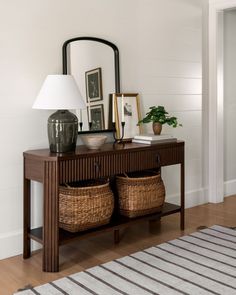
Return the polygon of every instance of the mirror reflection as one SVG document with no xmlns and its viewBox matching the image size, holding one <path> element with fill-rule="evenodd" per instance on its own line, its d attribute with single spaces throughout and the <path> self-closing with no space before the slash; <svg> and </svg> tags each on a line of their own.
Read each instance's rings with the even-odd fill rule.
<svg viewBox="0 0 236 295">
<path fill-rule="evenodd" d="M 116 68 L 117 64 L 115 63 L 116 58 L 114 49 L 106 44 L 92 40 L 75 40 L 74 42 L 69 42 L 66 48 L 67 61 L 66 62 L 66 69 L 67 73 L 73 75 L 77 83 L 81 93 L 86 103 L 87 109 L 76 111 L 80 124 L 79 125 L 79 131 L 83 131 L 97 132 L 111 129 L 111 119 L 109 116 L 109 112 L 111 115 L 111 106 L 109 94 L 117 92 L 117 73 L 119 73 Z"/>
</svg>

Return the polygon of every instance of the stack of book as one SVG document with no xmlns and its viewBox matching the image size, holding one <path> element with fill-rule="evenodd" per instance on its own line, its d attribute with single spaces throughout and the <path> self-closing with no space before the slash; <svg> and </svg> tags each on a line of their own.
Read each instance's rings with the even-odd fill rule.
<svg viewBox="0 0 236 295">
<path fill-rule="evenodd" d="M 163 143 L 176 142 L 177 140 L 177 138 L 175 138 L 171 135 L 165 134 L 158 135 L 148 134 L 143 134 L 141 135 L 137 135 L 133 138 L 132 142 L 137 143 L 147 144 L 150 145 L 154 144 Z"/>
</svg>

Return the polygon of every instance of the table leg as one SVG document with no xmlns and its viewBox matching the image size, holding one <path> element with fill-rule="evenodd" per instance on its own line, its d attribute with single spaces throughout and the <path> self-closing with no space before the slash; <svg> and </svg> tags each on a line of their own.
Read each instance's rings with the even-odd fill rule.
<svg viewBox="0 0 236 295">
<path fill-rule="evenodd" d="M 23 217 L 24 215 L 23 222 L 24 226 L 23 231 L 23 258 L 26 259 L 30 257 L 31 253 L 31 246 L 29 234 L 30 230 L 31 220 L 30 221 L 31 213 L 31 204 L 30 200 L 31 198 L 30 194 L 31 184 L 29 179 L 24 178 L 24 185 L 23 192 L 24 196 L 23 197 Z"/>
<path fill-rule="evenodd" d="M 161 218 L 162 217 L 157 217 L 159 218 L 151 219 L 149 221 L 149 227 L 153 227 L 160 224 Z"/>
<path fill-rule="evenodd" d="M 58 189 L 58 173 L 57 162 L 52 161 L 50 162 L 45 162 L 44 175 L 44 211 L 43 234 L 43 271 L 50 272 L 55 272 L 59 271 L 59 218 Z"/>
<path fill-rule="evenodd" d="M 114 240 L 115 244 L 118 244 L 120 241 L 120 234 L 119 229 L 115 229 L 114 232 Z"/>
<path fill-rule="evenodd" d="M 181 163 L 181 208 L 180 217 L 181 215 L 180 219 L 182 220 L 180 220 L 181 230 L 184 230 L 185 226 L 185 211 L 184 213 L 185 207 L 185 172 L 184 163 L 185 162 Z"/>
</svg>

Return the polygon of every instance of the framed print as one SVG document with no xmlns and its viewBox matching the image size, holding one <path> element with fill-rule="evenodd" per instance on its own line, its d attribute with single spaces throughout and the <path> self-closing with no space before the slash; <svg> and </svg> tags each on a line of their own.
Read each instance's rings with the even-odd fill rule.
<svg viewBox="0 0 236 295">
<path fill-rule="evenodd" d="M 87 102 L 93 102 L 98 101 L 103 99 L 102 90 L 102 72 L 101 68 L 97 68 L 89 71 L 86 71 L 85 74 L 86 92 Z"/>
<path fill-rule="evenodd" d="M 141 130 L 141 127 L 137 125 L 139 120 L 141 120 L 139 95 L 136 93 L 125 93 L 123 94 L 113 94 L 114 104 L 114 113 L 113 122 L 115 121 L 116 122 L 116 126 L 117 136 L 120 137 L 121 135 L 122 130 L 121 126 L 121 122 L 125 122 L 124 131 L 124 135 L 123 139 L 127 140 L 131 140 L 135 135 L 140 134 Z"/>
<path fill-rule="evenodd" d="M 87 108 L 88 112 L 89 123 L 90 121 L 91 123 L 91 129 L 89 130 L 100 130 L 104 129 L 105 124 L 104 123 L 104 109 L 103 104 L 99 104 L 97 105 L 91 105 Z"/>
</svg>

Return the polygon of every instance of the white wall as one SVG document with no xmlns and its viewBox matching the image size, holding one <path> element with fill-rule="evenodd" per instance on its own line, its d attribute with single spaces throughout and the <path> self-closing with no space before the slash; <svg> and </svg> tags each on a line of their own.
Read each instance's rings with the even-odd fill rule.
<svg viewBox="0 0 236 295">
<path fill-rule="evenodd" d="M 235 162 L 236 140 L 236 136 L 234 130 L 236 114 L 236 85 L 235 81 L 236 65 L 236 41 L 235 37 L 236 33 L 236 10 L 224 11 L 224 171 L 225 191 L 225 195 L 231 195 L 236 193 L 236 167 Z"/>
<path fill-rule="evenodd" d="M 172 133 L 178 138 L 185 140 L 186 144 L 186 199 L 187 207 L 207 201 L 202 186 L 202 75 L 202 54 L 201 49 L 202 31 L 202 18 L 201 1 L 189 0 L 182 1 L 176 0 L 155 1 L 151 0 L 146 1 L 139 1 L 140 5 L 139 7 L 140 19 L 138 33 L 138 56 L 140 69 L 139 74 L 139 83 L 138 88 L 142 95 L 142 102 L 146 111 L 150 105 L 164 105 L 169 112 L 178 117 L 180 122 L 183 124 L 183 128 L 171 129 L 165 126 L 163 132 Z M 178 168 L 169 167 L 164 169 L 163 173 L 168 195 L 175 200 L 177 192 L 179 188 L 179 172 Z"/>
<path fill-rule="evenodd" d="M 89 35 L 107 39 L 115 43 L 120 50 L 121 70 L 121 89 L 125 92 L 140 92 L 143 106 L 146 112 L 150 105 L 165 105 L 168 111 L 177 116 L 184 127 L 174 130 L 164 128 L 164 132 L 171 132 L 179 138 L 186 140 L 186 196 L 188 205 L 198 204 L 205 201 L 202 187 L 201 134 L 201 36 L 201 0 L 97 0 L 86 1 L 78 0 L 62 1 L 50 0 L 32 1 L 2 0 L 0 14 L 0 74 L 1 78 L 0 89 L 1 105 L 0 114 L 0 123 L 2 127 L 0 179 L 0 258 L 6 257 L 21 253 L 22 249 L 22 152 L 27 149 L 47 147 L 46 123 L 49 112 L 30 109 L 46 74 L 61 73 L 61 46 L 65 40 L 77 36 Z M 168 192 L 174 200 L 178 192 L 178 168 L 165 168 L 163 173 Z M 41 223 L 41 201 L 42 189 L 40 184 L 35 184 L 32 189 L 34 194 L 34 226 Z"/>
</svg>

